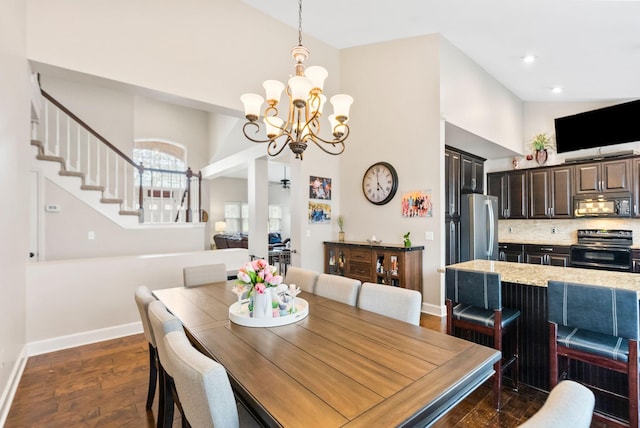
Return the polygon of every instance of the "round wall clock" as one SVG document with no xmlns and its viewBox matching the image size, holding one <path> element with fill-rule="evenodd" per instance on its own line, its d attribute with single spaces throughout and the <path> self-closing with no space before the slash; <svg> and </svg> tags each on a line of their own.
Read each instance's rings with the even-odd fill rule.
<svg viewBox="0 0 640 428">
<path fill-rule="evenodd" d="M 362 184 L 362 189 L 365 197 L 372 203 L 378 205 L 384 205 L 392 200 L 397 190 L 398 184 L 398 176 L 396 171 L 392 165 L 386 162 L 377 162 L 369 167 L 364 174 Z"/>
</svg>

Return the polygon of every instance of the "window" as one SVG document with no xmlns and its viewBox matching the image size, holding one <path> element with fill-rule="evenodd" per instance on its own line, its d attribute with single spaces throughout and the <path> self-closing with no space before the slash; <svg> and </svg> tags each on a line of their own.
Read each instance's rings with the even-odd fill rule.
<svg viewBox="0 0 640 428">
<path fill-rule="evenodd" d="M 147 168 L 160 169 L 174 171 L 186 171 L 186 150 L 178 145 L 172 143 L 157 141 L 136 141 L 133 151 L 133 160 L 138 164 L 142 163 Z M 153 173 L 145 173 L 142 178 L 143 187 L 151 187 L 157 189 L 180 188 L 184 187 L 184 176 L 180 174 L 159 173 L 155 172 Z M 138 174 L 136 170 L 136 179 L 138 181 Z"/>
<path fill-rule="evenodd" d="M 281 232 L 282 214 L 282 209 L 280 205 L 269 205 L 269 216 L 268 220 L 269 228 L 268 232 Z"/>
<path fill-rule="evenodd" d="M 240 202 L 225 202 L 225 211 L 226 233 L 248 233 L 248 204 Z"/>
<path fill-rule="evenodd" d="M 226 233 L 248 233 L 248 220 L 249 216 L 248 209 L 248 204 L 244 202 L 225 202 L 225 211 Z M 281 232 L 282 220 L 282 207 L 279 205 L 268 205 L 268 232 Z"/>
<path fill-rule="evenodd" d="M 138 171 L 134 171 L 134 179 L 136 184 L 141 182 L 143 189 L 143 206 L 145 217 L 145 222 L 173 222 L 185 217 L 185 210 L 182 199 L 183 194 L 187 186 L 186 167 L 186 152 L 185 148 L 174 143 L 152 140 L 136 140 L 133 152 L 133 159 L 136 163 L 141 164 L 146 168 L 158 169 L 175 172 L 144 171 L 141 181 Z"/>
</svg>

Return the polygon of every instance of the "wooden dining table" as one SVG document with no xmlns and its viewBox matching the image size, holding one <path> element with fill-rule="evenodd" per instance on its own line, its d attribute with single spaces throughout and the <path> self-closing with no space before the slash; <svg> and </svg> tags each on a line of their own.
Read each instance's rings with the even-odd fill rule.
<svg viewBox="0 0 640 428">
<path fill-rule="evenodd" d="M 234 282 L 228 281 L 192 288 L 181 287 L 157 290 L 152 293 L 181 321 L 194 346 L 226 368 L 236 397 L 266 426 L 299 427 L 364 427 L 429 426 L 493 374 L 493 365 L 500 357 L 500 353 L 493 349 L 311 294 L 303 293 L 298 296 L 308 302 L 308 316 L 294 323 L 276 327 L 248 327 L 236 324 L 229 319 L 229 307 L 238 300 L 232 289 Z"/>
</svg>

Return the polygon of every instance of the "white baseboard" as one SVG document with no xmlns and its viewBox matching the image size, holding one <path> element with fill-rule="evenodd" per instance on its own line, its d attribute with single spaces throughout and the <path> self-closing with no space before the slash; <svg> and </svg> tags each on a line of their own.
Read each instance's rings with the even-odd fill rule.
<svg viewBox="0 0 640 428">
<path fill-rule="evenodd" d="M 8 381 L 5 388 L 0 397 L 0 427 L 4 426 L 22 375 L 27 361 L 27 350 L 25 345 L 20 353 L 15 363 Z"/>
<path fill-rule="evenodd" d="M 443 317 L 446 315 L 446 310 L 444 306 L 440 306 L 427 303 L 423 303 L 422 306 L 422 312 L 432 315 Z"/>
<path fill-rule="evenodd" d="M 33 342 L 27 343 L 27 355 L 32 356 L 74 347 L 113 339 L 143 332 L 142 323 L 140 321 L 132 323 L 95 330 Z"/>
</svg>

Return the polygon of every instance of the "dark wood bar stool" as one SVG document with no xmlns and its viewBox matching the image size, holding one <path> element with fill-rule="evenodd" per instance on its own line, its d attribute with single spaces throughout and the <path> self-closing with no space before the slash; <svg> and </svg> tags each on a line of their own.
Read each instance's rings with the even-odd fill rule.
<svg viewBox="0 0 640 428">
<path fill-rule="evenodd" d="M 556 281 L 549 281 L 548 288 L 550 363 L 550 382 L 552 389 L 558 382 L 559 378 L 570 378 L 569 367 L 569 360 L 576 360 L 626 374 L 628 379 L 629 415 L 629 426 L 637 428 L 639 419 L 638 410 L 638 342 L 640 329 L 639 324 L 639 301 L 636 291 Z M 616 423 L 620 422 L 596 410 L 593 417 Z M 566 371 L 559 372 L 560 361 L 566 363 Z"/>
<path fill-rule="evenodd" d="M 515 390 L 518 386 L 518 322 L 520 314 L 519 310 L 502 307 L 501 279 L 499 274 L 446 268 L 446 284 L 447 334 L 454 335 L 456 328 L 467 332 L 468 339 L 473 331 L 493 338 L 493 347 L 502 352 L 502 359 L 495 363 L 494 368 L 495 372 L 493 389 L 494 399 L 494 406 L 499 411 L 501 407 L 501 393 L 503 372 L 510 368 Z M 513 330 L 515 331 L 515 339 L 514 350 L 510 358 L 505 358 L 503 350 L 503 336 Z"/>
</svg>

